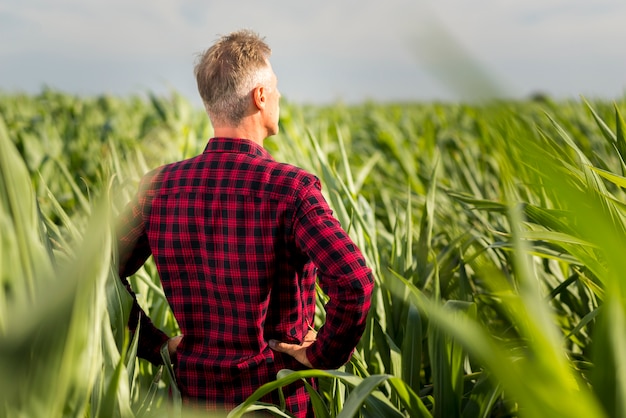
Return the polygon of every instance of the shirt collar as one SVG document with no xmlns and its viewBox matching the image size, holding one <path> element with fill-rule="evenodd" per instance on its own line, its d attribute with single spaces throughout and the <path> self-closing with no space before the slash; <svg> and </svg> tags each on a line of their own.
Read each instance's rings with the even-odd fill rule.
<svg viewBox="0 0 626 418">
<path fill-rule="evenodd" d="M 204 151 L 206 153 L 210 152 L 219 153 L 243 153 L 263 157 L 269 159 L 273 159 L 270 153 L 261 146 L 251 140 L 240 138 L 229 138 L 215 137 L 210 139 Z"/>
</svg>

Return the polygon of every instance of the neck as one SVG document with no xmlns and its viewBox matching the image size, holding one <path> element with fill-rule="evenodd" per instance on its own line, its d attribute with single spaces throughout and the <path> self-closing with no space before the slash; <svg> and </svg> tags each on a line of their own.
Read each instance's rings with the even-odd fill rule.
<svg viewBox="0 0 626 418">
<path fill-rule="evenodd" d="M 233 138 L 238 138 L 247 139 L 256 143 L 262 147 L 264 142 L 265 136 L 253 129 L 246 129 L 241 126 L 237 127 L 227 126 L 214 126 L 214 137 Z"/>
<path fill-rule="evenodd" d="M 262 146 L 265 138 L 267 137 L 269 133 L 263 122 L 260 113 L 256 112 L 245 116 L 236 126 L 228 123 L 218 123 L 214 124 L 214 131 L 216 137 L 241 138 L 250 140 Z"/>
</svg>

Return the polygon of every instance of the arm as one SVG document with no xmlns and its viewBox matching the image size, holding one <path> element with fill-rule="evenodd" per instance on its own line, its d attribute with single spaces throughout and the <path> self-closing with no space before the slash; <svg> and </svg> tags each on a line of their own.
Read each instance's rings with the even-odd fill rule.
<svg viewBox="0 0 626 418">
<path fill-rule="evenodd" d="M 302 345 L 287 344 L 274 341 L 270 344 L 274 349 L 288 353 L 305 365 L 311 367 L 329 369 L 340 367 L 348 361 L 364 330 L 373 287 L 373 278 L 361 252 L 336 220 L 322 195 L 319 180 L 312 187 L 306 188 L 303 192 L 294 227 L 296 245 L 311 258 L 318 270 L 319 285 L 330 299 L 326 306 L 326 320 L 316 337 L 308 333 Z"/>
<path fill-rule="evenodd" d="M 126 208 L 119 219 L 117 236 L 118 260 L 118 272 L 121 280 L 133 299 L 133 303 L 128 325 L 131 332 L 135 331 L 140 320 L 140 334 L 137 355 L 155 364 L 162 364 L 160 349 L 169 339 L 167 335 L 157 328 L 139 305 L 135 295 L 128 282 L 127 278 L 136 272 L 145 262 L 151 253 L 144 226 L 139 202 L 136 198 Z M 170 354 L 175 346 L 170 343 Z"/>
</svg>

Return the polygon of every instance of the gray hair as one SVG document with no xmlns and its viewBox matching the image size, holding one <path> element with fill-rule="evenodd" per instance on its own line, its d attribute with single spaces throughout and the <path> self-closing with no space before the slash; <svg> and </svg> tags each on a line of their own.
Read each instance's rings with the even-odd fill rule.
<svg viewBox="0 0 626 418">
<path fill-rule="evenodd" d="M 214 122 L 238 125 L 247 111 L 250 101 L 250 92 L 258 85 L 267 82 L 271 76 L 269 57 L 272 51 L 260 36 L 250 30 L 241 30 L 222 37 L 206 51 L 200 55 L 194 70 L 200 95 L 203 100 L 206 109 Z"/>
</svg>

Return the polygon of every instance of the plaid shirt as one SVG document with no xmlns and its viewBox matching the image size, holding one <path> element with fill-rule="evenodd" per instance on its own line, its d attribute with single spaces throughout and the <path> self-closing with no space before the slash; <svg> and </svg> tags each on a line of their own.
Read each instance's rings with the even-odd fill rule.
<svg viewBox="0 0 626 418">
<path fill-rule="evenodd" d="M 363 332 L 374 281 L 361 253 L 334 217 L 321 193 L 321 185 L 316 177 L 296 167 L 276 162 L 264 148 L 250 141 L 241 139 L 212 138 L 201 155 L 154 170 L 142 179 L 139 193 L 121 218 L 123 231 L 119 238 L 120 258 L 119 274 L 122 279 L 132 274 L 152 255 L 156 264 L 165 293 L 184 337 L 177 351 L 177 380 L 184 398 L 207 406 L 239 404 L 261 385 L 274 379 L 281 368 L 302 369 L 302 365 L 290 356 L 271 350 L 268 345 L 270 338 L 299 345 L 315 319 L 316 279 L 330 299 L 326 306 L 326 321 L 319 331 L 315 342 L 307 350 L 307 356 L 314 368 L 333 369 L 346 363 Z M 155 363 L 161 362 L 157 351 L 167 340 L 167 336 L 155 328 L 144 314 L 142 318 L 139 355 Z M 288 409 L 297 416 L 310 415 L 309 398 L 301 381 L 284 389 Z M 141 309 L 135 302 L 130 326 L 134 328 Z M 274 394 L 263 401 L 279 403 L 278 394 Z"/>
</svg>

